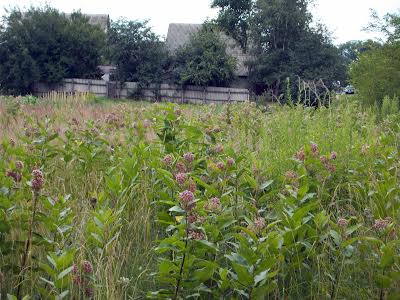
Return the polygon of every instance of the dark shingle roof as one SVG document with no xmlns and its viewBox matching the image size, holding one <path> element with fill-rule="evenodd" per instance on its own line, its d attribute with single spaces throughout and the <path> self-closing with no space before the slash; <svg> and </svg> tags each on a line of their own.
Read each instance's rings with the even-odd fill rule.
<svg viewBox="0 0 400 300">
<path fill-rule="evenodd" d="M 179 48 L 189 42 L 192 35 L 197 33 L 202 27 L 202 24 L 193 24 L 175 23 L 171 23 L 169 26 L 166 42 L 168 50 L 173 53 Z M 227 48 L 227 53 L 237 59 L 237 68 L 235 74 L 238 76 L 248 76 L 248 69 L 245 65 L 245 61 L 248 59 L 248 55 L 244 53 L 236 41 L 222 32 L 220 32 L 220 37 L 222 41 L 226 44 Z"/>
</svg>

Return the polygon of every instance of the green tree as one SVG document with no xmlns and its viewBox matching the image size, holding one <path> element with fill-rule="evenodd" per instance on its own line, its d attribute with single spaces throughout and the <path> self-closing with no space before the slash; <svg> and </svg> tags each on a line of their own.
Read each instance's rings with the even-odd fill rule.
<svg viewBox="0 0 400 300">
<path fill-rule="evenodd" d="M 250 78 L 257 91 L 271 90 L 277 96 L 282 92 L 286 79 L 290 78 L 292 82 L 296 82 L 298 77 L 307 80 L 323 80 L 328 87 L 332 87 L 335 82 L 344 80 L 346 73 L 339 51 L 332 43 L 325 27 L 321 25 L 311 27 L 312 16 L 308 9 L 310 0 L 258 0 L 255 4 L 251 22 L 252 41 L 254 45 L 252 50 L 253 58 L 249 63 L 250 71 Z"/>
<path fill-rule="evenodd" d="M 168 57 L 165 45 L 153 31 L 147 26 L 147 22 L 133 21 L 129 21 L 124 18 L 112 23 L 110 28 L 108 37 L 109 49 L 109 55 L 111 62 L 117 66 L 117 79 L 122 82 L 129 81 L 137 82 L 143 86 L 153 83 L 160 83 L 164 78 L 164 67 L 167 62 Z"/>
<path fill-rule="evenodd" d="M 193 35 L 189 43 L 177 51 L 174 61 L 173 68 L 173 72 L 175 76 L 175 81 L 180 84 L 185 85 L 208 86 L 226 86 L 234 77 L 234 73 L 236 65 L 236 61 L 226 53 L 226 45 L 221 41 L 218 30 L 213 26 L 209 24 L 205 24 L 201 30 L 197 34 Z"/>
<path fill-rule="evenodd" d="M 381 107 L 384 96 L 394 97 L 400 95 L 400 39 L 400 14 L 386 14 L 382 20 L 376 14 L 372 14 L 372 22 L 368 25 L 369 30 L 376 30 L 382 33 L 386 36 L 386 41 L 379 47 L 375 47 L 359 55 L 359 59 L 351 64 L 350 69 L 350 73 L 351 81 L 358 91 L 364 104 Z"/>
<path fill-rule="evenodd" d="M 219 9 L 219 13 L 216 22 L 221 29 L 226 33 L 236 40 L 244 51 L 246 52 L 248 47 L 248 36 L 250 28 L 249 22 L 252 10 L 253 4 L 253 0 L 213 0 L 211 7 Z"/>
<path fill-rule="evenodd" d="M 39 81 L 54 84 L 60 83 L 63 78 L 74 77 L 95 77 L 97 70 L 97 66 L 101 61 L 101 51 L 105 41 L 105 33 L 98 27 L 89 24 L 87 19 L 81 13 L 74 13 L 70 18 L 47 6 L 42 8 L 31 8 L 24 12 L 14 9 L 4 17 L 4 24 L 0 34 L 0 89 L 3 93 L 24 94 L 32 92 L 34 83 Z"/>
</svg>

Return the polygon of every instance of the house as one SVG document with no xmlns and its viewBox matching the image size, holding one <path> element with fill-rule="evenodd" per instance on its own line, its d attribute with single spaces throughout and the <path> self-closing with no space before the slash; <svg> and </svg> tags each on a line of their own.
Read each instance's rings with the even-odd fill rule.
<svg viewBox="0 0 400 300">
<path fill-rule="evenodd" d="M 228 55 L 230 55 L 236 59 L 237 63 L 235 74 L 237 78 L 231 85 L 232 87 L 243 88 L 249 88 L 249 84 L 248 79 L 249 72 L 248 68 L 245 64 L 249 57 L 248 54 L 244 53 L 238 43 L 232 38 L 228 36 L 224 33 L 220 31 L 220 39 L 225 43 L 227 47 L 226 51 Z M 202 28 L 202 24 L 171 23 L 169 26 L 166 41 L 167 48 L 171 53 L 175 53 L 178 49 L 186 44 L 190 41 L 191 36 L 195 34 Z"/>
<path fill-rule="evenodd" d="M 88 23 L 92 25 L 96 25 L 100 27 L 104 32 L 107 32 L 109 30 L 110 26 L 110 18 L 108 14 L 81 14 L 85 17 L 88 18 Z M 65 16 L 68 18 L 70 18 L 71 14 L 67 14 L 66 12 Z"/>
</svg>

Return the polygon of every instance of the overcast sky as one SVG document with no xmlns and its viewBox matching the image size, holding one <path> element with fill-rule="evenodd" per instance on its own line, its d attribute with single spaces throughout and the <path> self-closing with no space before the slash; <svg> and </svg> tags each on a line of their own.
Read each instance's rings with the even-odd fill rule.
<svg viewBox="0 0 400 300">
<path fill-rule="evenodd" d="M 122 16 L 129 19 L 150 20 L 150 24 L 155 32 L 161 36 L 166 36 L 169 23 L 201 23 L 208 18 L 216 17 L 217 11 L 210 8 L 211 0 L 49 0 L 46 2 L 64 12 L 71 12 L 74 10 L 81 9 L 83 13 L 109 14 L 113 20 Z M 376 10 L 382 15 L 387 12 L 394 12 L 400 9 L 400 0 L 315 0 L 315 5 L 312 9 L 315 19 L 327 25 L 330 31 L 332 31 L 335 43 L 338 44 L 350 40 L 373 38 L 377 34 L 369 34 L 362 32 L 362 28 L 368 24 L 370 13 L 370 7 Z M 8 8 L 17 4 L 21 7 L 28 7 L 32 4 L 35 6 L 45 4 L 44 0 L 0 0 L 0 14 L 4 15 L 4 8 Z"/>
</svg>

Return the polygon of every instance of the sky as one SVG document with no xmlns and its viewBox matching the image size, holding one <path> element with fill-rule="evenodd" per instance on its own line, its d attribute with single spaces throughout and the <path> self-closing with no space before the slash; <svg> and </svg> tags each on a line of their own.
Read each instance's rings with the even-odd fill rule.
<svg viewBox="0 0 400 300">
<path fill-rule="evenodd" d="M 217 10 L 210 8 L 211 0 L 49 0 L 45 1 L 41 0 L 0 0 L 0 15 L 4 15 L 4 9 L 17 5 L 22 8 L 32 5 L 37 6 L 47 3 L 56 8 L 67 13 L 79 9 L 84 13 L 107 14 L 114 20 L 123 17 L 134 20 L 149 20 L 149 24 L 158 35 L 165 37 L 167 33 L 169 23 L 201 23 L 207 19 L 214 18 L 217 14 Z M 311 9 L 315 19 L 326 25 L 334 38 L 334 43 L 339 44 L 351 40 L 362 40 L 377 37 L 376 34 L 363 32 L 362 28 L 368 24 L 370 13 L 370 8 L 374 9 L 381 15 L 390 12 L 400 11 L 400 0 L 315 0 L 315 4 Z"/>
</svg>

